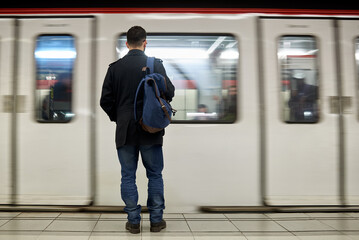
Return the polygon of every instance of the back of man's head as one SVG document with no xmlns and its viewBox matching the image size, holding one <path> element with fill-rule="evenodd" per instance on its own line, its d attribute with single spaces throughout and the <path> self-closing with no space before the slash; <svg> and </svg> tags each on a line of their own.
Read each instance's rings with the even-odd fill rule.
<svg viewBox="0 0 359 240">
<path fill-rule="evenodd" d="M 138 26 L 132 26 L 127 32 L 127 43 L 132 47 L 140 47 L 146 39 L 147 34 L 145 30 L 142 27 Z"/>
</svg>

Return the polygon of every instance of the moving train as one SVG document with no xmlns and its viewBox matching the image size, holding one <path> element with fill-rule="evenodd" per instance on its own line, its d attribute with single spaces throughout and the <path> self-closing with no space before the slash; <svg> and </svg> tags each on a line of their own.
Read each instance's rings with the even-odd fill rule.
<svg viewBox="0 0 359 240">
<path fill-rule="evenodd" d="M 99 106 L 102 84 L 109 64 L 127 54 L 125 32 L 132 26 L 141 25 L 148 33 L 146 54 L 162 59 L 168 75 L 177 89 L 171 106 L 178 111 L 172 123 L 166 130 L 164 138 L 165 168 L 164 172 L 166 212 L 196 212 L 200 206 L 354 206 L 359 205 L 359 73 L 359 10 L 193 9 L 0 9 L 0 205 L 122 206 L 119 189 L 121 175 L 115 147 L 115 126 Z M 137 181 L 141 205 L 145 206 L 147 198 L 147 180 L 144 169 L 139 162 Z"/>
</svg>

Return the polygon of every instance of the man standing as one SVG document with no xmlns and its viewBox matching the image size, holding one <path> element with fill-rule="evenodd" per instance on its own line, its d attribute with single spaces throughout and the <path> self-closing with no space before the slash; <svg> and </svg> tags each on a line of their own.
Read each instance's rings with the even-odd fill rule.
<svg viewBox="0 0 359 240">
<path fill-rule="evenodd" d="M 134 101 L 137 87 L 143 77 L 142 69 L 146 66 L 147 58 L 144 52 L 147 44 L 147 33 L 142 27 L 134 26 L 128 30 L 126 46 L 129 50 L 128 54 L 110 65 L 104 80 L 100 104 L 102 108 L 107 114 L 111 121 L 116 122 L 116 145 L 118 156 L 121 166 L 121 196 L 126 205 L 124 210 L 128 215 L 128 221 L 125 228 L 132 233 L 140 233 L 141 207 L 138 203 L 138 193 L 136 183 L 136 173 L 139 154 L 140 152 L 148 180 L 148 195 L 147 206 L 150 214 L 151 228 L 151 232 L 158 232 L 166 227 L 166 223 L 163 219 L 164 199 L 163 180 L 162 176 L 163 164 L 163 158 L 162 147 L 164 130 L 156 133 L 146 133 L 134 119 Z M 162 74 L 166 79 L 168 90 L 165 94 L 167 100 L 171 101 L 174 96 L 174 87 L 168 77 L 160 59 L 155 59 L 154 68 L 154 72 Z M 136 109 L 142 109 L 143 103 L 143 89 L 139 93 Z M 138 110 L 138 114 L 142 114 L 140 110 Z"/>
<path fill-rule="evenodd" d="M 291 95 L 288 104 L 291 110 L 291 121 L 296 122 L 317 122 L 319 117 L 318 112 L 318 105 L 317 103 L 319 95 L 318 94 L 318 87 L 313 85 L 307 84 L 305 81 L 305 73 L 297 73 L 292 77 L 294 84 L 295 82 L 295 87 L 291 89 Z"/>
</svg>

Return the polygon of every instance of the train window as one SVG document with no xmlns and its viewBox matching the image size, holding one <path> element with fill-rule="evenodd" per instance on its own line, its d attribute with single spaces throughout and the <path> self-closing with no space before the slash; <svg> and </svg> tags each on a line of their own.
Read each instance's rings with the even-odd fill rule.
<svg viewBox="0 0 359 240">
<path fill-rule="evenodd" d="M 316 123 L 319 119 L 319 97 L 318 90 L 319 86 L 318 73 L 318 51 L 316 39 L 312 36 L 283 36 L 279 38 L 278 47 L 278 52 L 277 52 L 281 76 L 281 88 L 280 97 L 282 104 L 282 116 L 284 121 L 288 123 Z"/>
<path fill-rule="evenodd" d="M 232 123 L 236 120 L 237 112 L 237 68 L 239 55 L 237 39 L 232 35 L 226 34 L 162 34 L 148 33 L 147 38 L 146 55 L 153 56 L 162 59 L 167 74 L 176 88 L 176 95 L 171 104 L 177 112 L 173 119 L 176 122 L 215 122 Z M 126 55 L 128 51 L 126 44 L 126 34 L 119 35 L 117 43 L 117 57 L 120 58 Z"/>
<path fill-rule="evenodd" d="M 70 121 L 74 116 L 72 109 L 72 84 L 74 63 L 77 53 L 76 53 L 74 36 L 68 35 L 39 35 L 36 40 L 36 45 L 34 55 L 36 63 L 36 95 L 35 99 L 36 118 L 38 122 L 50 122 L 65 123 Z"/>
</svg>

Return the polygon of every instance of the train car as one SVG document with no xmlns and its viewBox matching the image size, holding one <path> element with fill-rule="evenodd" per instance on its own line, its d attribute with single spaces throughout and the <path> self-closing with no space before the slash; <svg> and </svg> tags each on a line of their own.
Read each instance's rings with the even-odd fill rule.
<svg viewBox="0 0 359 240">
<path fill-rule="evenodd" d="M 359 10 L 195 9 L 1 9 L 0 30 L 0 205 L 122 206 L 119 189 L 121 175 L 114 142 L 115 126 L 99 106 L 102 84 L 109 64 L 126 54 L 126 32 L 131 26 L 140 25 L 148 31 L 146 54 L 162 59 L 168 75 L 176 87 L 176 94 L 171 105 L 178 111 L 164 136 L 165 168 L 164 172 L 166 212 L 195 212 L 201 206 L 354 206 L 359 204 L 359 149 L 357 145 L 359 138 Z M 147 198 L 147 180 L 143 166 L 138 168 L 137 179 L 141 205 L 145 206 Z"/>
</svg>

